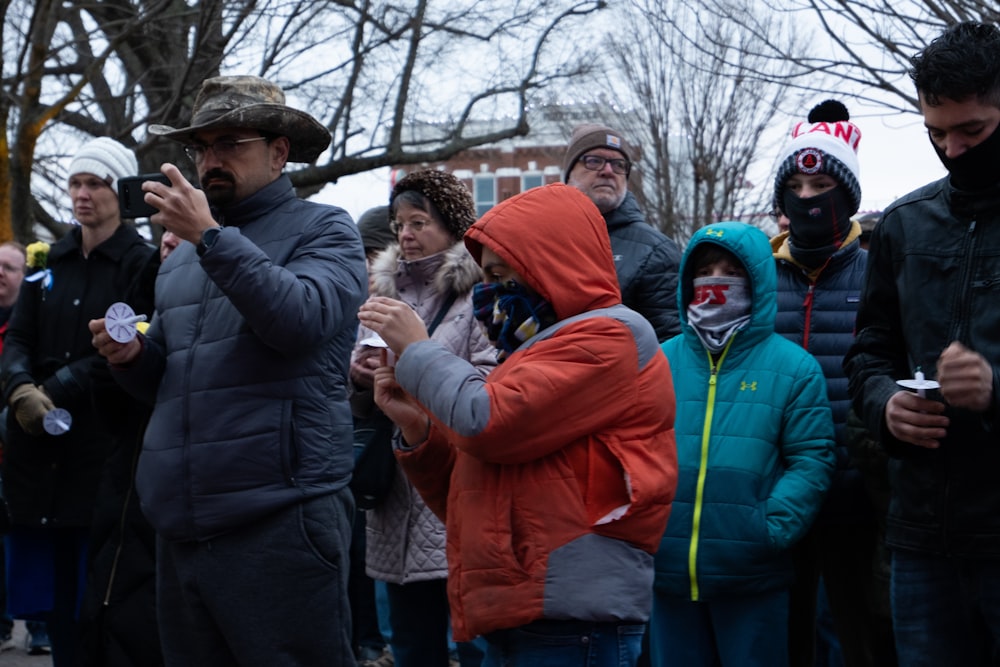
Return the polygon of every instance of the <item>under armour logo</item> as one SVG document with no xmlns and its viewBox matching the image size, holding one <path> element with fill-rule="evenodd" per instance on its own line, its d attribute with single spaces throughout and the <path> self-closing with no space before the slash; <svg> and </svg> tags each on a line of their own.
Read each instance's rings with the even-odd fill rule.
<svg viewBox="0 0 1000 667">
<path fill-rule="evenodd" d="M 757 381 L 755 381 L 748 383 L 746 381 L 742 381 L 740 387 L 740 391 L 745 391 L 749 389 L 751 391 L 757 391 Z"/>
</svg>

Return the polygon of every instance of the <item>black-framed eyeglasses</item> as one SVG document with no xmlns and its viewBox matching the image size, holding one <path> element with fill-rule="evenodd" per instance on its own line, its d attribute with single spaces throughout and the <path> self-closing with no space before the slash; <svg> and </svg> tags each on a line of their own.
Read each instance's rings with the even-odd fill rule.
<svg viewBox="0 0 1000 667">
<path fill-rule="evenodd" d="M 207 151 L 211 150 L 219 161 L 223 161 L 235 157 L 242 149 L 243 144 L 259 141 L 265 141 L 269 138 L 265 136 L 254 137 L 241 139 L 223 139 L 210 144 L 189 144 L 184 146 L 184 150 L 190 159 L 196 163 L 201 162 L 204 158 Z"/>
<path fill-rule="evenodd" d="M 606 158 L 595 155 L 583 155 L 578 160 L 587 170 L 594 171 L 601 171 L 606 163 L 610 165 L 613 173 L 620 175 L 628 175 L 632 164 L 626 159 L 622 158 Z"/>
</svg>

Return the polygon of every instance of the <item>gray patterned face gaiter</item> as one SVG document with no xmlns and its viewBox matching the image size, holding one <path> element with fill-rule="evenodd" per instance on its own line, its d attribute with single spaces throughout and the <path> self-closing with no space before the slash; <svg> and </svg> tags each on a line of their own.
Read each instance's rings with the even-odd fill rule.
<svg viewBox="0 0 1000 667">
<path fill-rule="evenodd" d="M 746 277 L 724 276 L 706 276 L 693 279 L 694 295 L 687 309 L 689 322 L 707 349 L 715 355 L 722 351 L 734 333 L 748 323 L 751 317 L 752 300 L 749 290 L 749 281 Z"/>
</svg>

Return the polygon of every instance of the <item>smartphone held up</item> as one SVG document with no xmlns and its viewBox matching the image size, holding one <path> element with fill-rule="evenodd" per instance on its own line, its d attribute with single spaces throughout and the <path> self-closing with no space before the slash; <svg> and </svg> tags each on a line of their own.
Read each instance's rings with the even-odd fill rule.
<svg viewBox="0 0 1000 667">
<path fill-rule="evenodd" d="M 156 208 L 146 203 L 144 199 L 145 192 L 142 188 L 142 184 L 146 181 L 157 181 L 170 187 L 171 183 L 168 178 L 161 173 L 157 172 L 122 178 L 118 180 L 119 209 L 121 217 L 129 219 L 140 218 L 148 218 L 158 212 Z"/>
</svg>

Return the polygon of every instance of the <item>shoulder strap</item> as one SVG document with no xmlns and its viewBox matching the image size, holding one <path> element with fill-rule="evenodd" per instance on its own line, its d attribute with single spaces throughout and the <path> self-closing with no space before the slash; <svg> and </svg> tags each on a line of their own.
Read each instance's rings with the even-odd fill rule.
<svg viewBox="0 0 1000 667">
<path fill-rule="evenodd" d="M 457 299 L 457 295 L 454 291 L 450 291 L 449 295 L 437 313 L 434 319 L 428 326 L 428 336 L 432 335 L 434 331 L 441 322 L 445 316 Z"/>
</svg>

